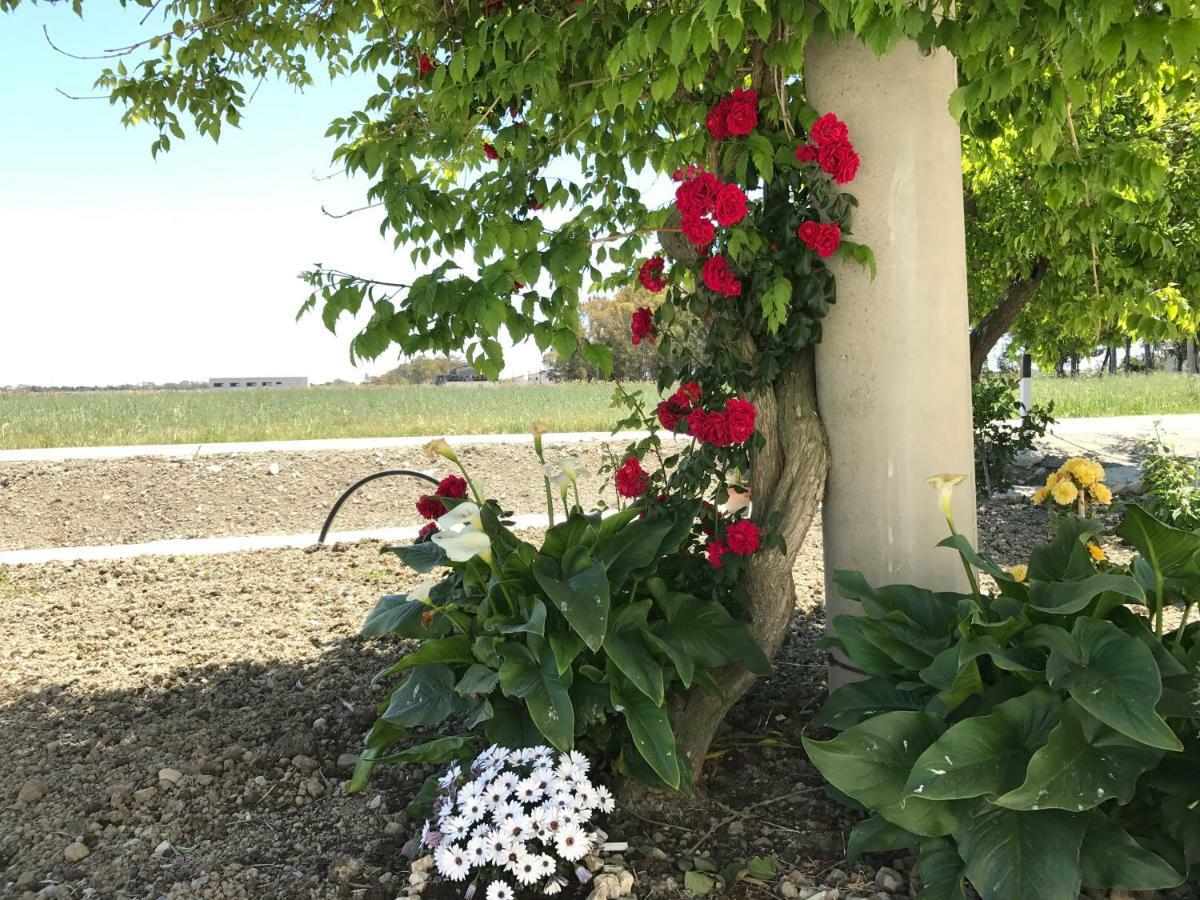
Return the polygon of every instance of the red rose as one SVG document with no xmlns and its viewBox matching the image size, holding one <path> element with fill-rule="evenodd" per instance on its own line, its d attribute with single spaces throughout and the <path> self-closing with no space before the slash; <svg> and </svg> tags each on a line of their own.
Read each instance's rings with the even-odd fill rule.
<svg viewBox="0 0 1200 900">
<path fill-rule="evenodd" d="M 823 170 L 833 176 L 837 184 L 845 184 L 852 181 L 858 171 L 860 160 L 851 143 L 844 141 L 822 145 L 819 150 L 818 161 Z"/>
<path fill-rule="evenodd" d="M 754 100 L 736 100 L 732 103 L 726 116 L 726 127 L 731 135 L 743 136 L 751 133 L 757 125 L 758 121 L 757 104 L 757 95 L 752 92 L 744 92 L 753 95 Z"/>
<path fill-rule="evenodd" d="M 723 567 L 723 557 L 728 549 L 720 540 L 710 540 L 706 546 L 707 558 L 711 567 L 715 569 L 719 569 Z"/>
<path fill-rule="evenodd" d="M 749 439 L 754 430 L 756 418 L 756 407 L 752 402 L 739 398 L 730 398 L 725 405 L 724 415 L 730 440 L 734 443 L 741 443 Z"/>
<path fill-rule="evenodd" d="M 758 526 L 747 519 L 742 519 L 728 526 L 725 536 L 728 551 L 743 556 L 753 554 L 760 546 L 761 531 Z"/>
<path fill-rule="evenodd" d="M 615 473 L 615 482 L 618 493 L 622 496 L 629 498 L 638 497 L 647 490 L 649 483 L 649 475 L 645 473 L 636 457 L 630 456 L 625 459 L 622 465 Z"/>
<path fill-rule="evenodd" d="M 825 259 L 834 254 L 840 245 L 841 235 L 840 227 L 837 223 L 823 224 L 810 220 L 802 224 L 797 230 L 797 235 L 807 247 Z"/>
<path fill-rule="evenodd" d="M 663 428 L 670 431 L 674 431 L 687 414 L 689 410 L 685 408 L 680 408 L 674 395 L 672 397 L 659 403 L 656 410 L 658 421 Z"/>
<path fill-rule="evenodd" d="M 433 71 L 436 67 L 436 63 L 432 60 L 428 54 L 424 52 L 420 54 L 418 65 L 418 71 L 419 77 L 424 77 Z"/>
<path fill-rule="evenodd" d="M 699 247 L 707 247 L 713 240 L 715 233 L 715 227 L 709 219 L 693 214 L 683 214 L 681 221 L 681 230 L 691 243 Z"/>
<path fill-rule="evenodd" d="M 544 204 L 539 201 L 538 200 L 535 193 L 531 192 L 528 195 L 527 200 L 529 208 L 536 211 L 544 208 Z"/>
<path fill-rule="evenodd" d="M 447 510 L 443 502 L 437 496 L 422 495 L 416 503 L 416 510 L 423 518 L 430 519 L 436 519 L 445 514 Z"/>
<path fill-rule="evenodd" d="M 504 5 L 503 0 L 485 0 L 484 7 L 484 16 L 490 16 L 502 10 Z"/>
<path fill-rule="evenodd" d="M 735 184 L 729 183 L 724 185 L 718 193 L 714 205 L 714 214 L 718 224 L 724 227 L 732 226 L 747 216 L 747 198 L 741 188 Z"/>
<path fill-rule="evenodd" d="M 701 216 L 711 212 L 723 183 L 711 173 L 703 171 L 698 171 L 679 186 L 676 191 L 676 206 L 684 216 L 690 214 Z"/>
<path fill-rule="evenodd" d="M 709 413 L 701 409 L 694 409 L 688 418 L 689 434 L 698 440 L 718 446 L 728 446 L 730 442 L 726 420 L 723 414 L 717 412 Z"/>
<path fill-rule="evenodd" d="M 494 161 L 498 159 L 499 155 L 494 146 L 490 143 L 485 142 L 483 145 L 484 152 L 487 159 Z"/>
<path fill-rule="evenodd" d="M 709 258 L 703 265 L 701 274 L 705 284 L 712 290 L 725 296 L 740 296 L 743 286 L 730 269 L 728 261 L 725 257 L 720 255 Z"/>
<path fill-rule="evenodd" d="M 706 117 L 706 126 L 714 140 L 723 140 L 728 137 L 730 133 L 726 123 L 727 116 L 730 103 L 728 98 L 724 98 L 710 109 Z"/>
<path fill-rule="evenodd" d="M 689 407 L 694 405 L 700 401 L 701 391 L 699 384 L 693 381 L 682 384 L 675 395 L 682 398 L 688 403 Z"/>
<path fill-rule="evenodd" d="M 638 274 L 638 278 L 643 287 L 653 293 L 661 292 L 666 286 L 667 282 L 663 275 L 665 260 L 661 257 L 656 256 L 643 262 Z"/>
<path fill-rule="evenodd" d="M 633 345 L 639 345 L 643 339 L 648 339 L 652 344 L 655 336 L 655 330 L 652 311 L 646 307 L 638 307 L 631 317 L 631 332 Z"/>
<path fill-rule="evenodd" d="M 439 532 L 439 529 L 436 522 L 431 521 L 422 526 L 414 543 L 422 543 L 428 541 L 432 535 Z"/>
<path fill-rule="evenodd" d="M 795 151 L 795 156 L 796 160 L 802 163 L 810 163 L 816 161 L 818 158 L 819 149 L 815 144 L 809 143 L 797 147 Z"/>
<path fill-rule="evenodd" d="M 458 499 L 465 498 L 467 494 L 468 484 L 465 478 L 451 474 L 442 479 L 437 486 L 436 492 L 438 496 L 451 499 Z"/>
<path fill-rule="evenodd" d="M 809 132 L 811 139 L 819 145 L 844 142 L 848 139 L 848 129 L 845 123 L 840 120 L 832 113 L 826 113 L 815 121 Z"/>
</svg>

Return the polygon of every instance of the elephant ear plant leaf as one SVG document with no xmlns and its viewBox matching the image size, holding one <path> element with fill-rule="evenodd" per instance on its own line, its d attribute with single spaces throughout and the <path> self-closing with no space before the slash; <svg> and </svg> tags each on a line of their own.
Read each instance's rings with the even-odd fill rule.
<svg viewBox="0 0 1200 900">
<path fill-rule="evenodd" d="M 1189 611 L 1200 598 L 1200 536 L 1167 526 L 1139 507 L 1127 507 L 1117 532 L 1139 552 L 1129 563 L 1116 566 L 1088 548 L 1100 525 L 1094 520 L 1065 516 L 1051 542 L 1033 552 L 1028 566 L 1003 569 L 954 532 L 941 546 L 958 553 L 971 574 L 969 592 L 930 592 L 907 584 L 873 588 L 859 573 L 838 572 L 834 582 L 862 611 L 836 618 L 826 645 L 837 649 L 870 677 L 835 689 L 811 724 L 836 732 L 826 740 L 804 739 L 809 758 L 834 787 L 872 813 L 850 836 L 850 854 L 905 848 L 918 850 L 919 900 L 966 900 L 972 890 L 984 900 L 1076 900 L 1081 891 L 1154 891 L 1183 884 L 1200 837 L 1200 711 L 1194 701 L 1200 663 L 1200 627 L 1183 623 L 1167 631 L 1164 613 L 1171 605 Z M 985 592 L 977 572 L 990 576 L 996 587 Z"/>
</svg>

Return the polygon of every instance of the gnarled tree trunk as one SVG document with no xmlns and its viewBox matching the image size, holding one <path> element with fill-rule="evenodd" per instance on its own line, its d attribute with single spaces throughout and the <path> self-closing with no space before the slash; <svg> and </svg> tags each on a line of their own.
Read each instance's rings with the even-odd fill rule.
<svg viewBox="0 0 1200 900">
<path fill-rule="evenodd" d="M 779 529 L 787 551 L 765 550 L 750 557 L 745 583 L 749 594 L 750 632 L 769 658 L 775 658 L 794 616 L 796 599 L 792 567 L 822 497 L 829 464 L 828 441 L 816 408 L 814 347 L 804 349 L 769 390 L 752 397 L 758 409 L 757 427 L 766 443 L 752 458 L 751 472 L 754 519 L 761 524 L 777 511 L 780 515 Z M 711 741 L 726 713 L 749 688 L 755 678 L 742 665 L 732 664 L 715 673 L 721 689 L 720 696 L 695 688 L 675 717 L 677 738 L 692 767 L 693 780 L 698 782 Z"/>
<path fill-rule="evenodd" d="M 1049 270 L 1049 260 L 1043 256 L 1037 260 L 1028 276 L 1016 279 L 1010 284 L 1007 292 L 994 309 L 984 316 L 970 332 L 970 363 L 972 380 L 977 381 L 981 375 L 989 353 L 1003 335 L 1007 333 L 1021 310 L 1032 299 Z"/>
</svg>

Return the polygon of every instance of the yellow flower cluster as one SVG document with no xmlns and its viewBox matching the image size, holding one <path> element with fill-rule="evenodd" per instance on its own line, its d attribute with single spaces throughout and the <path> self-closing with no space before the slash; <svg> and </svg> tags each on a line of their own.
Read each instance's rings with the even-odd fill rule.
<svg viewBox="0 0 1200 900">
<path fill-rule="evenodd" d="M 1048 497 L 1061 506 L 1079 505 L 1084 507 L 1088 502 L 1104 505 L 1111 503 L 1112 495 L 1108 487 L 1104 485 L 1105 471 L 1097 461 L 1076 457 L 1067 460 L 1058 471 L 1048 476 L 1044 487 L 1035 492 L 1032 499 L 1035 504 L 1042 504 Z"/>
</svg>

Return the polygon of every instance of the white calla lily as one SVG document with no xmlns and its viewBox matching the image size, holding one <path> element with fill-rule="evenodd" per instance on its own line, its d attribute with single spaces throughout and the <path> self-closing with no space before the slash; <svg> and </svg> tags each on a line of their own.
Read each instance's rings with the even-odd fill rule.
<svg viewBox="0 0 1200 900">
<path fill-rule="evenodd" d="M 560 495 L 565 503 L 571 483 L 571 479 L 563 472 L 559 472 L 548 476 L 552 486 L 558 489 Z"/>
<path fill-rule="evenodd" d="M 564 475 L 571 483 L 575 483 L 579 478 L 586 477 L 589 473 L 581 467 L 580 460 L 576 457 L 566 457 L 545 463 L 542 467 L 543 473 L 552 480 L 557 473 Z"/>
<path fill-rule="evenodd" d="M 431 590 L 435 585 L 434 581 L 426 579 L 422 581 L 411 590 L 407 594 L 408 599 L 423 602 L 427 602 Z"/>
<path fill-rule="evenodd" d="M 453 533 L 444 531 L 432 535 L 431 540 L 445 552 L 451 562 L 465 562 L 477 556 L 481 557 L 486 562 L 491 563 L 491 540 L 485 533 L 472 527 L 468 527 L 461 531 Z"/>
<path fill-rule="evenodd" d="M 480 515 L 480 508 L 476 503 L 469 501 L 464 501 L 446 513 L 437 520 L 437 525 L 440 531 L 449 531 L 462 525 L 469 526 L 481 530 L 483 526 Z"/>
</svg>

